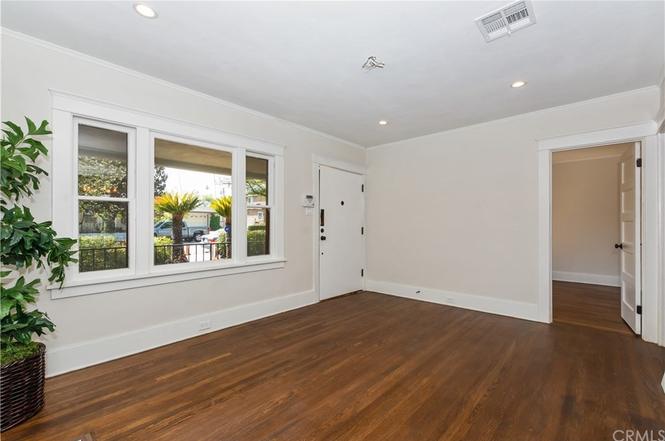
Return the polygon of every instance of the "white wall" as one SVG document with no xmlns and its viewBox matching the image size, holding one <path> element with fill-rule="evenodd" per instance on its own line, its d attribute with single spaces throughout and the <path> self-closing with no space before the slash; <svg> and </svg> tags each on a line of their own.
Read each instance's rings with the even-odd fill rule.
<svg viewBox="0 0 665 441">
<path fill-rule="evenodd" d="M 552 187 L 552 257 L 553 279 L 616 286 L 620 286 L 620 253 L 612 246 L 620 241 L 619 206 L 619 166 L 620 154 L 625 150 L 625 146 L 617 146 L 614 157 L 579 159 L 559 162 L 557 157 L 568 152 L 557 152 L 553 154 Z"/>
<path fill-rule="evenodd" d="M 537 298 L 537 139 L 631 124 L 653 118 L 659 105 L 658 88 L 650 88 L 440 133 L 374 148 L 369 151 L 368 208 L 368 285 L 435 300 L 443 292 L 447 302 L 531 318 Z M 2 33 L 2 120 L 20 120 L 25 114 L 35 119 L 50 118 L 49 88 L 286 145 L 286 265 L 284 269 L 197 280 L 117 292 L 54 300 L 43 292 L 39 304 L 59 327 L 48 339 L 49 355 L 48 372 L 53 374 L 196 334 L 196 326 L 201 315 L 212 316 L 212 329 L 316 301 L 313 289 L 313 222 L 300 206 L 302 194 L 312 191 L 312 154 L 364 165 L 367 152 L 352 145 L 281 120 L 234 106 L 204 95 L 10 33 Z M 51 218 L 50 184 L 47 178 L 31 205 L 39 219 Z M 424 287 L 429 289 L 417 294 L 413 288 Z"/>
<path fill-rule="evenodd" d="M 659 85 L 660 89 L 660 107 L 655 120 L 658 126 L 661 127 L 665 122 L 665 76 L 664 74 Z"/>
<path fill-rule="evenodd" d="M 2 32 L 2 120 L 21 120 L 25 114 L 36 120 L 51 118 L 49 89 L 59 90 L 263 140 L 286 146 L 285 160 L 286 174 L 286 267 L 281 269 L 190 281 L 137 289 L 56 300 L 51 300 L 47 292 L 42 294 L 38 305 L 57 325 L 57 331 L 47 338 L 49 355 L 48 371 L 52 374 L 193 335 L 197 332 L 198 315 L 211 313 L 213 329 L 280 310 L 310 303 L 319 299 L 313 290 L 313 222 L 301 206 L 302 195 L 312 191 L 312 154 L 364 165 L 366 150 L 275 118 L 242 109 L 215 99 L 61 49 L 9 32 Z M 51 219 L 50 181 L 46 179 L 31 205 L 38 219 Z"/>
<path fill-rule="evenodd" d="M 537 319 L 535 306 L 538 300 L 538 163 L 537 140 L 640 123 L 654 118 L 659 107 L 659 88 L 651 87 L 643 89 L 517 116 L 371 148 L 368 157 L 368 286 L 389 292 L 502 313 L 520 311 L 519 315 Z"/>
</svg>

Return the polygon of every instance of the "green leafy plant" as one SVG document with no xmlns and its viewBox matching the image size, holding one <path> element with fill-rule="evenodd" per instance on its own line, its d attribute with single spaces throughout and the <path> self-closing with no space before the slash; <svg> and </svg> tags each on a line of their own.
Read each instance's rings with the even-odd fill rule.
<svg viewBox="0 0 665 441">
<path fill-rule="evenodd" d="M 229 242 L 231 239 L 232 207 L 232 196 L 224 196 L 213 200 L 210 202 L 210 206 L 213 211 L 224 219 L 224 228 L 227 233 L 227 238 Z M 226 246 L 223 252 L 222 258 L 231 258 L 231 251 L 230 247 Z"/>
<path fill-rule="evenodd" d="M 232 196 L 224 196 L 213 200 L 210 202 L 210 206 L 213 211 L 220 216 L 224 218 L 225 225 L 231 225 L 232 215 Z"/>
<path fill-rule="evenodd" d="M 47 121 L 43 121 L 38 127 L 31 119 L 26 118 L 27 132 L 13 122 L 4 122 L 3 137 L 0 143 L 0 161 L 1 165 L 0 180 L 0 208 L 2 215 L 0 234 L 0 256 L 3 268 L 0 274 L 2 285 L 0 289 L 0 354 L 3 364 L 26 357 L 36 352 L 37 346 L 32 338 L 54 330 L 55 326 L 45 313 L 30 307 L 36 302 L 39 291 L 38 287 L 41 281 L 38 277 L 26 282 L 30 273 L 38 269 L 43 269 L 50 273 L 48 281 L 63 284 L 66 266 L 77 261 L 72 248 L 77 241 L 69 238 L 59 238 L 49 222 L 36 222 L 29 208 L 20 204 L 21 199 L 32 196 L 40 187 L 40 179 L 48 173 L 37 165 L 37 161 L 48 153 L 46 147 L 36 137 L 50 134 Z"/>
<path fill-rule="evenodd" d="M 29 196 L 33 194 L 33 190 L 38 190 L 40 184 L 39 179 L 40 175 L 47 175 L 46 171 L 39 167 L 35 163 L 40 155 L 47 155 L 47 150 L 44 145 L 32 136 L 46 135 L 51 133 L 47 128 L 48 123 L 44 120 L 38 128 L 30 119 L 26 118 L 29 132 L 25 135 L 20 126 L 9 121 L 3 123 L 9 129 L 3 129 L 4 135 L 1 144 L 1 160 L 2 172 L 0 176 L 0 187 L 3 194 L 2 205 L 5 205 L 13 199 L 17 199 L 23 196 Z"/>
<path fill-rule="evenodd" d="M 172 238 L 163 236 L 161 237 L 154 237 L 154 261 L 155 265 L 165 264 L 169 263 L 173 263 L 171 260 L 171 250 L 169 245 L 173 244 Z"/>
<path fill-rule="evenodd" d="M 165 193 L 167 180 L 168 180 L 168 175 L 164 166 L 155 166 L 154 171 L 153 185 L 154 189 L 154 196 L 159 196 Z"/>
<path fill-rule="evenodd" d="M 248 178 L 246 181 L 246 191 L 248 196 L 253 196 L 263 198 L 264 202 L 267 197 L 267 187 L 265 179 L 255 179 Z"/>
<path fill-rule="evenodd" d="M 114 235 L 107 234 L 107 235 L 79 236 L 79 253 L 78 257 L 79 263 L 79 271 L 81 272 L 121 268 L 126 267 L 127 261 L 127 245 L 125 241 L 118 240 Z"/>
<path fill-rule="evenodd" d="M 209 226 L 210 230 L 213 231 L 217 230 L 221 228 L 220 217 L 220 216 L 216 214 L 212 214 L 210 219 Z"/>
<path fill-rule="evenodd" d="M 249 228 L 247 234 L 247 240 L 248 248 L 247 255 L 250 256 L 262 255 L 267 254 L 266 230 L 264 225 L 259 228 Z"/>
</svg>

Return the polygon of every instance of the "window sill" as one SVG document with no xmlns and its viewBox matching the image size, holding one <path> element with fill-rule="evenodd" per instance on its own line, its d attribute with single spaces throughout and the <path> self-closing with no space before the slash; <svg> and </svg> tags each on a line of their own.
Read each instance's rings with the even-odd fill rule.
<svg viewBox="0 0 665 441">
<path fill-rule="evenodd" d="M 222 264 L 217 267 L 197 267 L 175 268 L 169 271 L 162 270 L 146 274 L 137 275 L 133 274 L 119 277 L 103 277 L 87 280 L 67 280 L 62 288 L 57 285 L 52 285 L 47 288 L 50 292 L 52 299 L 57 299 L 130 289 L 198 279 L 282 268 L 285 266 L 285 258 L 272 258 L 252 259 L 242 263 L 232 263 Z"/>
</svg>

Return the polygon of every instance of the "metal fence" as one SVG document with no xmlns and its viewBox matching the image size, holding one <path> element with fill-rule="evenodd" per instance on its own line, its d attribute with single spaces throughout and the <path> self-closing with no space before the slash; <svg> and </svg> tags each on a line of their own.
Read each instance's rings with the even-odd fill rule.
<svg viewBox="0 0 665 441">
<path fill-rule="evenodd" d="M 85 248 L 79 249 L 79 271 L 82 272 L 122 268 L 128 268 L 128 255 L 126 246 L 115 246 L 111 247 L 91 248 Z"/>
<path fill-rule="evenodd" d="M 192 243 L 177 244 L 154 245 L 154 264 L 159 265 L 175 263 L 200 262 L 227 259 L 231 259 L 231 242 L 190 242 Z M 111 247 L 87 248 L 79 248 L 79 271 L 84 272 L 124 268 L 128 268 L 128 254 L 126 246 L 113 246 Z M 269 254 L 269 247 L 265 240 L 248 242 L 248 256 Z"/>
<path fill-rule="evenodd" d="M 192 242 L 194 243 L 154 245 L 154 263 L 157 265 L 174 263 L 193 262 L 200 262 L 224 259 L 231 259 L 231 242 Z"/>
</svg>

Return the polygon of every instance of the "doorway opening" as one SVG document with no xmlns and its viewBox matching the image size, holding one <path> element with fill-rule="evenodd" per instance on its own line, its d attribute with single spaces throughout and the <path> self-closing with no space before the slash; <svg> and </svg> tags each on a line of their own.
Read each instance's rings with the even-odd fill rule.
<svg viewBox="0 0 665 441">
<path fill-rule="evenodd" d="M 552 302 L 554 322 L 578 325 L 631 335 L 641 333 L 641 214 L 642 210 L 641 189 L 641 142 L 626 143 L 552 152 L 552 204 L 551 208 L 552 242 Z"/>
</svg>

